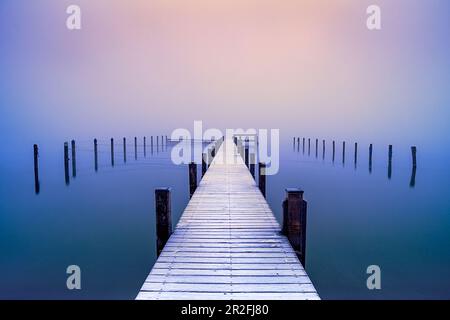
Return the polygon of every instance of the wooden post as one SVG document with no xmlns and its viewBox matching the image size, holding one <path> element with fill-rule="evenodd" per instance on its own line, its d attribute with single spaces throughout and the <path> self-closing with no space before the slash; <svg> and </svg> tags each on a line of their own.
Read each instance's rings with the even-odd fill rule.
<svg viewBox="0 0 450 320">
<path fill-rule="evenodd" d="M 159 152 L 159 137 L 157 134 L 156 139 L 157 153 Z"/>
<path fill-rule="evenodd" d="M 197 164 L 193 162 L 192 161 L 189 165 L 189 178 L 190 194 L 191 199 L 193 195 L 194 194 L 197 187 Z"/>
<path fill-rule="evenodd" d="M 214 145 L 211 150 L 211 154 L 212 158 L 211 160 L 215 158 L 216 153 L 216 149 Z"/>
<path fill-rule="evenodd" d="M 304 155 L 305 152 L 305 138 L 303 138 L 302 141 L 302 148 L 303 150 L 302 151 Z"/>
<path fill-rule="evenodd" d="M 315 157 L 318 158 L 318 139 L 316 139 L 315 142 Z"/>
<path fill-rule="evenodd" d="M 304 268 L 305 268 L 306 254 L 306 230 L 307 208 L 307 203 L 303 198 L 303 194 L 304 192 L 296 188 L 288 188 L 286 191 L 286 197 L 283 203 L 283 232 L 287 237 L 298 257 Z"/>
<path fill-rule="evenodd" d="M 301 138 L 297 137 L 297 152 L 299 152 L 300 144 L 300 139 Z M 294 144 L 295 146 L 295 141 Z"/>
<path fill-rule="evenodd" d="M 98 144 L 97 139 L 94 139 L 94 166 L 96 173 L 98 170 Z"/>
<path fill-rule="evenodd" d="M 255 169 L 256 157 L 254 152 L 253 151 L 250 155 L 250 172 L 253 178 L 255 179 Z"/>
<path fill-rule="evenodd" d="M 203 177 L 206 173 L 207 169 L 207 155 L 206 153 L 202 153 L 202 179 Z"/>
<path fill-rule="evenodd" d="M 69 171 L 69 149 L 68 144 L 66 141 L 64 144 L 64 160 L 65 178 L 65 182 L 67 186 L 70 182 Z"/>
<path fill-rule="evenodd" d="M 135 137 L 134 140 L 134 146 L 135 156 L 135 160 L 137 160 L 137 137 Z"/>
<path fill-rule="evenodd" d="M 324 161 L 325 157 L 325 140 L 323 140 L 322 143 L 322 158 Z"/>
<path fill-rule="evenodd" d="M 146 138 L 144 135 L 143 140 L 143 147 L 144 157 L 146 157 Z"/>
<path fill-rule="evenodd" d="M 392 175 L 392 160 L 393 150 L 393 146 L 391 145 L 389 145 L 388 156 L 388 178 L 391 179 Z"/>
<path fill-rule="evenodd" d="M 310 156 L 310 151 L 311 143 L 309 142 L 311 142 L 309 137 L 308 140 L 308 156 Z"/>
<path fill-rule="evenodd" d="M 412 146 L 411 148 L 412 158 L 413 167 L 417 167 L 416 155 L 417 153 L 417 148 L 416 146 Z"/>
<path fill-rule="evenodd" d="M 160 188 L 155 190 L 156 221 L 157 243 L 157 256 L 159 256 L 172 233 L 172 228 L 171 205 L 171 188 Z"/>
<path fill-rule="evenodd" d="M 72 175 L 75 179 L 76 175 L 76 149 L 75 140 L 73 140 L 71 141 L 71 145 L 72 163 Z"/>
<path fill-rule="evenodd" d="M 372 161 L 373 157 L 372 159 L 373 151 L 373 144 L 370 144 L 369 147 L 369 173 L 373 172 L 372 171 Z"/>
<path fill-rule="evenodd" d="M 336 149 L 335 146 L 335 142 L 333 139 L 332 146 L 332 161 L 334 164 L 335 160 L 335 153 Z"/>
<path fill-rule="evenodd" d="M 151 136 L 151 153 L 153 156 L 153 136 Z"/>
<path fill-rule="evenodd" d="M 127 160 L 126 153 L 126 139 L 124 136 L 123 141 L 123 152 L 124 162 L 125 164 Z"/>
<path fill-rule="evenodd" d="M 39 194 L 40 190 L 39 173 L 38 166 L 38 159 L 39 155 L 38 146 L 37 144 L 34 144 L 33 148 L 34 156 L 34 168 L 35 186 L 35 193 L 38 194 Z"/>
<path fill-rule="evenodd" d="M 345 141 L 343 141 L 342 156 L 342 163 L 345 164 Z"/>
<path fill-rule="evenodd" d="M 355 141 L 354 148 L 354 161 L 355 169 L 357 165 L 358 149 L 358 145 Z"/>
<path fill-rule="evenodd" d="M 259 164 L 259 178 L 258 180 L 259 188 L 263 196 L 266 197 L 266 164 L 261 162 Z"/>
<path fill-rule="evenodd" d="M 115 139 L 111 138 L 111 164 L 113 168 L 114 166 L 114 140 Z"/>
</svg>

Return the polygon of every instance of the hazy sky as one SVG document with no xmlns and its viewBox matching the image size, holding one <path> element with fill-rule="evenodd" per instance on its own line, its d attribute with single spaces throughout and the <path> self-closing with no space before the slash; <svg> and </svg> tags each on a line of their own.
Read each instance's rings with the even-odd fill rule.
<svg viewBox="0 0 450 320">
<path fill-rule="evenodd" d="M 334 0 L 136 0 L 132 1 L 114 0 L 1 0 L 0 8 L 0 120 L 2 140 L 11 135 L 27 137 L 45 136 L 62 137 L 128 135 L 167 133 L 177 127 L 191 128 L 194 120 L 203 120 L 208 127 L 280 128 L 283 135 L 291 134 L 323 137 L 377 139 L 409 143 L 446 139 L 450 136 L 450 2 L 446 0 Z M 66 9 L 69 4 L 78 4 L 82 10 L 82 31 L 70 31 L 65 27 Z M 366 27 L 366 7 L 376 3 L 382 8 L 382 31 L 369 31 Z"/>
</svg>

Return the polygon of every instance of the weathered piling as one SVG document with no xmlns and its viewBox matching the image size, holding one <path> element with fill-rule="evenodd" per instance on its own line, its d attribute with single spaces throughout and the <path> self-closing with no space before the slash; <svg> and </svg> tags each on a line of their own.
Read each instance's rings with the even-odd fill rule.
<svg viewBox="0 0 450 320">
<path fill-rule="evenodd" d="M 322 160 L 326 159 L 325 158 L 325 150 L 326 144 L 324 139 L 322 142 Z"/>
<path fill-rule="evenodd" d="M 411 147 L 412 159 L 412 169 L 410 181 L 410 187 L 413 188 L 415 187 L 416 181 L 416 175 L 417 165 L 416 158 L 417 148 L 414 146 Z"/>
<path fill-rule="evenodd" d="M 95 171 L 98 171 L 98 144 L 97 139 L 94 139 L 94 167 Z"/>
<path fill-rule="evenodd" d="M 303 194 L 304 192 L 296 188 L 288 188 L 286 191 L 286 197 L 283 203 L 283 232 L 287 237 L 304 268 L 305 267 L 306 255 L 306 230 L 307 208 L 307 203 L 303 198 Z"/>
<path fill-rule="evenodd" d="M 71 143 L 72 165 L 72 175 L 75 179 L 77 170 L 76 167 L 76 147 L 75 140 L 72 140 Z"/>
<path fill-rule="evenodd" d="M 304 155 L 305 151 L 305 138 L 303 138 L 302 141 L 302 152 Z"/>
<path fill-rule="evenodd" d="M 138 155 L 137 146 L 137 137 L 135 137 L 134 140 L 134 146 L 135 160 L 137 160 L 137 153 Z"/>
<path fill-rule="evenodd" d="M 156 221 L 157 245 L 157 256 L 159 256 L 172 233 L 172 228 L 171 205 L 171 188 L 159 188 L 155 190 Z"/>
<path fill-rule="evenodd" d="M 258 182 L 259 188 L 263 196 L 266 197 L 266 164 L 261 162 L 259 162 L 259 164 L 258 169 L 259 167 Z"/>
<path fill-rule="evenodd" d="M 207 155 L 206 153 L 202 153 L 202 179 L 203 177 L 206 173 L 207 169 Z"/>
<path fill-rule="evenodd" d="M 354 164 L 355 168 L 357 167 L 358 151 L 358 145 L 355 141 L 354 146 Z"/>
<path fill-rule="evenodd" d="M 123 158 L 125 164 L 127 160 L 126 143 L 126 139 L 124 136 L 123 141 Z"/>
<path fill-rule="evenodd" d="M 153 156 L 153 147 L 154 145 L 153 140 L 153 136 L 149 137 L 151 138 L 151 142 L 150 140 L 151 146 L 151 153 Z"/>
<path fill-rule="evenodd" d="M 311 142 L 309 137 L 308 140 L 308 156 L 310 156 Z"/>
<path fill-rule="evenodd" d="M 67 186 L 70 182 L 69 171 L 69 147 L 67 142 L 65 142 L 64 145 L 64 162 L 65 178 L 65 182 Z"/>
<path fill-rule="evenodd" d="M 159 151 L 159 136 L 156 136 L 156 148 L 158 154 Z"/>
<path fill-rule="evenodd" d="M 412 146 L 411 148 L 412 160 L 413 167 L 417 167 L 417 158 L 416 160 L 417 152 L 417 148 L 416 146 Z"/>
<path fill-rule="evenodd" d="M 370 144 L 369 147 L 369 173 L 373 172 L 372 171 L 372 167 L 373 151 L 373 144 Z"/>
<path fill-rule="evenodd" d="M 391 145 L 389 145 L 388 154 L 388 178 L 391 179 L 392 175 L 392 162 L 393 150 L 393 146 Z"/>
<path fill-rule="evenodd" d="M 191 162 L 188 167 L 189 169 L 189 179 L 190 193 L 190 197 L 192 197 L 197 187 L 197 164 L 193 162 Z"/>
<path fill-rule="evenodd" d="M 335 160 L 335 153 L 336 149 L 335 142 L 333 139 L 332 144 L 332 161 L 334 164 Z"/>
<path fill-rule="evenodd" d="M 38 194 L 39 194 L 40 190 L 39 173 L 39 169 L 38 160 L 39 154 L 38 145 L 36 144 L 35 143 L 33 147 L 34 159 L 34 169 L 35 187 L 35 193 Z"/>
<path fill-rule="evenodd" d="M 300 144 L 300 139 L 301 138 L 297 137 L 297 152 L 299 152 Z M 294 144 L 295 146 L 295 141 Z"/>
<path fill-rule="evenodd" d="M 144 135 L 143 140 L 143 147 L 144 159 L 146 156 L 146 138 Z"/>
<path fill-rule="evenodd" d="M 342 154 L 342 163 L 345 164 L 345 141 L 343 141 Z"/>
<path fill-rule="evenodd" d="M 318 139 L 316 139 L 315 142 L 315 157 L 318 158 Z"/>
<path fill-rule="evenodd" d="M 111 151 L 111 164 L 113 168 L 114 166 L 115 159 L 114 156 L 114 140 L 112 137 L 110 141 L 111 149 L 110 147 Z"/>
<path fill-rule="evenodd" d="M 255 169 L 256 157 L 254 152 L 253 151 L 250 155 L 250 172 L 253 178 L 255 179 Z"/>
</svg>

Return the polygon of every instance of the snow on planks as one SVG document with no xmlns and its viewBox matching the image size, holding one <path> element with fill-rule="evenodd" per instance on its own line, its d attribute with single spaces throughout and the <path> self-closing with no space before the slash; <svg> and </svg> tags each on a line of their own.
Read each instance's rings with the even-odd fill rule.
<svg viewBox="0 0 450 320">
<path fill-rule="evenodd" d="M 318 294 L 288 241 L 280 232 L 280 227 L 267 203 L 231 140 L 225 140 L 186 208 L 174 232 L 170 238 L 137 296 L 138 300 L 192 300 L 196 299 L 233 300 L 245 299 L 249 300 L 268 299 L 319 299 Z"/>
</svg>

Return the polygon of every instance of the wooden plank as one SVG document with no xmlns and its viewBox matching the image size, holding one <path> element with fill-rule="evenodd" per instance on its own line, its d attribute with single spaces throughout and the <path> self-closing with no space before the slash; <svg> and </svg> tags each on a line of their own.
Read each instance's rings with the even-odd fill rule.
<svg viewBox="0 0 450 320">
<path fill-rule="evenodd" d="M 136 299 L 177 299 L 181 300 L 208 299 L 233 300 L 248 299 L 252 300 L 269 299 L 319 299 L 318 294 L 288 241 L 280 232 L 280 227 L 271 210 L 241 158 L 237 155 L 235 146 L 231 140 L 226 140 L 226 153 L 223 146 L 218 151 L 215 159 L 201 181 L 179 221 L 176 228 L 143 285 Z M 226 159 L 223 164 L 218 161 L 222 158 Z"/>
</svg>

